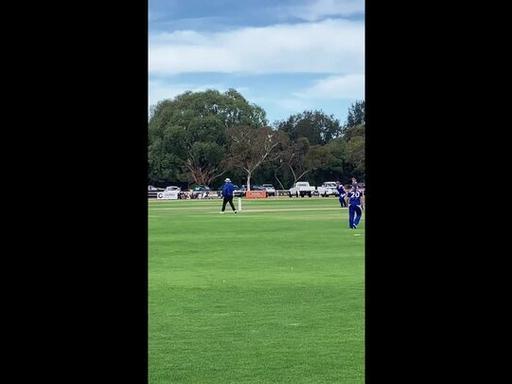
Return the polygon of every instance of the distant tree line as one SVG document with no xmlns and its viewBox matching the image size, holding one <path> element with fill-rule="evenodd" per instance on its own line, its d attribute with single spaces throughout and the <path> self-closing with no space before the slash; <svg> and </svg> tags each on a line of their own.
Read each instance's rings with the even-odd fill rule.
<svg viewBox="0 0 512 384">
<path fill-rule="evenodd" d="M 186 92 L 170 100 L 161 101 L 151 109 L 148 132 L 148 183 L 158 186 L 180 183 L 207 185 L 211 187 L 217 187 L 222 184 L 224 177 L 229 176 L 235 184 L 253 184 L 272 183 L 279 189 L 289 189 L 296 181 L 308 181 L 316 186 L 324 181 L 339 180 L 347 184 L 352 176 L 364 181 L 365 175 L 365 101 L 357 101 L 349 108 L 347 120 L 344 124 L 320 111 L 306 111 L 292 115 L 288 119 L 269 125 L 265 112 L 261 107 L 248 102 L 237 90 L 231 89 L 224 93 L 214 90 L 199 92 Z"/>
</svg>

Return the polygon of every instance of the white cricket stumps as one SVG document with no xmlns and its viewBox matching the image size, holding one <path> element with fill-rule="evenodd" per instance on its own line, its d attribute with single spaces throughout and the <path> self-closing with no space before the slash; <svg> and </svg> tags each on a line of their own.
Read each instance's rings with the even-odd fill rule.
<svg viewBox="0 0 512 384">
<path fill-rule="evenodd" d="M 239 196 L 238 199 L 238 211 L 242 211 L 242 201 L 240 200 L 242 200 Z"/>
</svg>

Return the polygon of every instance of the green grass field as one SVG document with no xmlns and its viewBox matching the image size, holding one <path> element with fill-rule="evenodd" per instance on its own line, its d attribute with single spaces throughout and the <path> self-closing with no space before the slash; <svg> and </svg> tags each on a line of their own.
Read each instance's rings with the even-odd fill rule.
<svg viewBox="0 0 512 384">
<path fill-rule="evenodd" d="M 244 200 L 242 212 L 235 216 L 228 206 L 224 215 L 220 215 L 221 200 L 187 201 L 149 201 L 149 383 L 217 383 L 221 384 L 270 383 L 364 383 L 364 216 L 357 230 L 348 229 L 348 210 L 340 207 L 336 198 Z"/>
</svg>

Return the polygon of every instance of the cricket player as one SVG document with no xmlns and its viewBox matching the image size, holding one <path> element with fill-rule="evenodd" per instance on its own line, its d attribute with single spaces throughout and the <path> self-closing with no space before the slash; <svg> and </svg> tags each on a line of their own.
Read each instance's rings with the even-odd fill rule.
<svg viewBox="0 0 512 384">
<path fill-rule="evenodd" d="M 230 205 L 235 214 L 237 214 L 237 210 L 235 208 L 232 199 L 233 201 L 233 196 L 234 186 L 231 182 L 230 178 L 226 178 L 225 183 L 222 188 L 223 203 L 221 212 L 219 213 L 223 214 L 225 210 L 226 204 L 229 202 Z"/>
<path fill-rule="evenodd" d="M 347 195 L 349 200 L 349 227 L 352 229 L 356 229 L 360 221 L 362 214 L 361 200 L 362 196 L 362 192 L 359 191 L 356 184 L 356 186 L 349 186 Z"/>
<path fill-rule="evenodd" d="M 342 184 L 338 181 L 336 183 L 336 188 L 339 194 L 339 201 L 342 208 L 345 207 L 347 207 L 347 205 L 345 200 L 346 192 Z"/>
</svg>

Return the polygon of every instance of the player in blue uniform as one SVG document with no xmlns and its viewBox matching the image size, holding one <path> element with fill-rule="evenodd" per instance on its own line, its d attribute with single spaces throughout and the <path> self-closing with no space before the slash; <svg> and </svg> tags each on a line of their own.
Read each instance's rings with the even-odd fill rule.
<svg viewBox="0 0 512 384">
<path fill-rule="evenodd" d="M 347 195 L 349 200 L 349 227 L 352 229 L 356 229 L 360 221 L 362 214 L 361 202 L 362 192 L 358 189 L 356 184 L 348 187 L 348 191 Z"/>
<path fill-rule="evenodd" d="M 222 188 L 223 203 L 221 213 L 224 213 L 226 205 L 229 201 L 230 206 L 236 215 L 237 211 L 234 206 L 233 201 L 233 196 L 234 186 L 229 178 L 225 178 L 225 183 Z"/>
<path fill-rule="evenodd" d="M 336 188 L 339 194 L 339 200 L 341 207 L 347 207 L 346 201 L 345 200 L 346 192 L 342 184 L 338 181 L 336 183 Z"/>
</svg>

